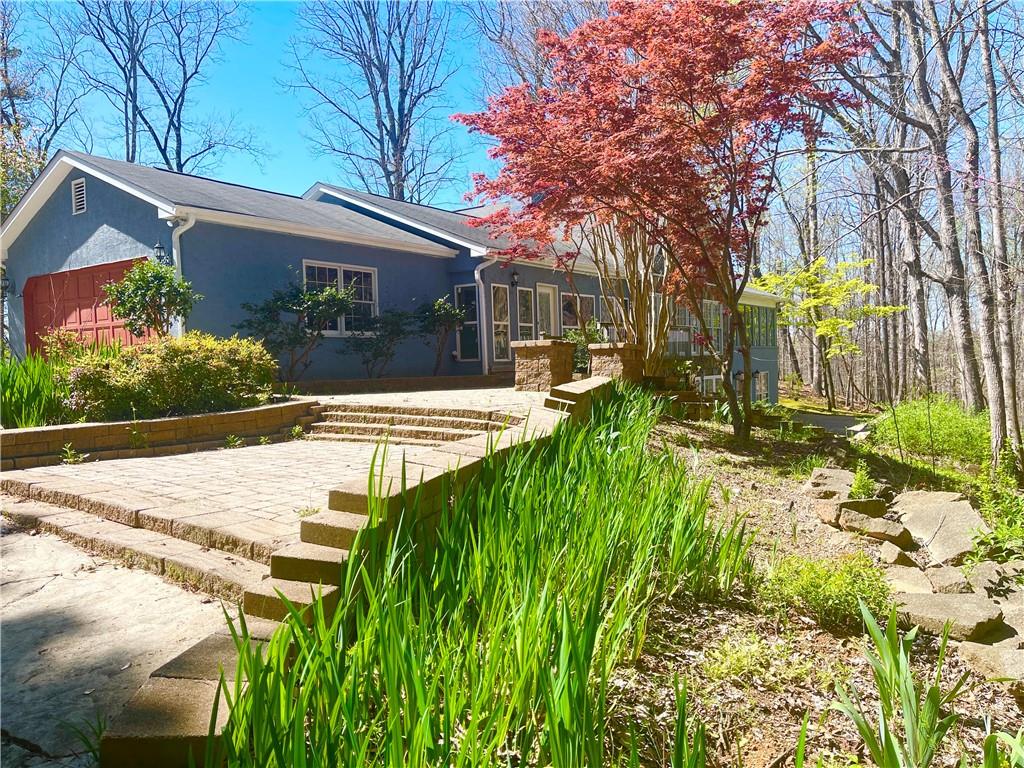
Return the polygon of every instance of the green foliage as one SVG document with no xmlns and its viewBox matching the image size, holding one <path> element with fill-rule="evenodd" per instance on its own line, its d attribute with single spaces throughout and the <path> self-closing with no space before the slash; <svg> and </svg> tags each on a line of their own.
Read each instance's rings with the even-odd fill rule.
<svg viewBox="0 0 1024 768">
<path fill-rule="evenodd" d="M 962 694 L 968 676 L 965 672 L 948 690 L 942 687 L 942 672 L 948 640 L 948 627 L 941 640 L 934 675 L 927 685 L 918 679 L 911 666 L 911 649 L 918 633 L 916 627 L 902 636 L 898 630 L 896 609 L 891 608 L 885 632 L 881 630 L 868 607 L 862 604 L 861 610 L 871 641 L 866 653 L 879 699 L 877 723 L 872 721 L 874 707 L 866 706 L 855 689 L 839 688 L 840 702 L 833 705 L 835 709 L 847 715 L 854 723 L 873 764 L 881 768 L 927 768 L 932 764 L 943 740 L 959 719 L 951 707 Z"/>
<path fill-rule="evenodd" d="M 860 625 L 859 601 L 863 601 L 873 612 L 886 612 L 890 604 L 890 589 L 882 573 L 863 552 L 834 558 L 814 559 L 793 555 L 782 558 L 772 564 L 758 588 L 757 599 L 762 610 L 779 616 L 791 609 L 811 617 L 825 629 L 842 632 L 854 632 Z"/>
<path fill-rule="evenodd" d="M 805 661 L 794 663 L 792 643 L 784 638 L 771 642 L 755 632 L 731 632 L 705 651 L 704 672 L 711 681 L 728 681 L 744 687 L 755 685 L 760 688 L 779 689 L 788 682 L 805 679 L 811 675 L 810 665 Z"/>
<path fill-rule="evenodd" d="M 851 488 L 849 495 L 851 499 L 865 499 L 874 497 L 877 487 L 874 481 L 871 479 L 867 463 L 861 458 L 857 463 Z"/>
<path fill-rule="evenodd" d="M 143 345 L 125 348 L 112 357 L 90 351 L 74 360 L 68 376 L 68 407 L 75 414 L 91 421 L 149 418 L 230 410 L 262 404 L 268 400 L 277 363 L 258 341 L 234 337 L 223 339 L 198 332 L 190 332 L 179 338 L 162 338 Z"/>
<path fill-rule="evenodd" d="M 974 558 L 1005 562 L 1024 559 L 1024 491 L 1018 481 L 1019 474 L 1015 457 L 1010 449 L 1004 448 L 995 472 L 990 475 L 986 467 L 981 474 L 980 485 L 980 512 L 992 529 L 990 533 L 980 534 L 976 537 Z"/>
<path fill-rule="evenodd" d="M 809 478 L 814 469 L 828 466 L 829 460 L 827 456 L 815 453 L 805 456 L 789 465 L 788 470 L 788 476 L 798 478 Z"/>
<path fill-rule="evenodd" d="M 873 263 L 868 259 L 830 264 L 821 256 L 805 266 L 798 266 L 785 273 L 777 275 L 766 275 L 754 281 L 755 287 L 775 294 L 784 298 L 780 308 L 780 321 L 791 327 L 810 329 L 814 335 L 826 342 L 826 354 L 829 358 L 861 353 L 853 335 L 857 323 L 869 318 L 885 317 L 903 311 L 905 307 L 867 304 L 867 299 L 878 287 L 856 275 Z"/>
<path fill-rule="evenodd" d="M 231 449 L 242 448 L 246 446 L 246 442 L 244 438 L 233 434 L 230 434 L 225 437 L 224 446 L 227 449 Z"/>
<path fill-rule="evenodd" d="M 990 454 L 990 432 L 987 412 L 968 413 L 955 401 L 941 394 L 925 398 L 904 402 L 895 406 L 893 410 L 878 417 L 872 422 L 872 440 L 877 444 L 916 455 L 950 459 L 964 463 L 982 465 Z"/>
<path fill-rule="evenodd" d="M 126 328 L 136 336 L 143 336 L 147 329 L 152 329 L 160 336 L 167 336 L 174 319 L 186 320 L 190 314 L 195 303 L 204 297 L 192 291 L 191 284 L 178 276 L 173 267 L 146 259 L 127 271 L 120 281 L 104 285 L 103 289 L 106 294 L 106 301 L 115 317 L 124 320 Z"/>
<path fill-rule="evenodd" d="M 574 371 L 580 373 L 585 373 L 589 371 L 590 361 L 590 356 L 588 345 L 607 342 L 607 335 L 596 319 L 590 318 L 582 329 L 566 329 L 564 333 L 564 339 L 577 345 L 573 353 Z"/>
<path fill-rule="evenodd" d="M 0 423 L 7 428 L 33 427 L 61 423 L 65 418 L 66 381 L 59 375 L 59 364 L 35 353 L 29 353 L 21 360 L 5 355 L 0 358 Z"/>
<path fill-rule="evenodd" d="M 393 527 L 375 525 L 386 512 L 376 498 L 342 575 L 339 605 L 329 621 L 317 601 L 309 628 L 293 613 L 264 649 L 238 637 L 239 665 L 234 680 L 223 683 L 231 711 L 223 731 L 228 766 L 334 766 L 342 755 L 351 765 L 527 765 L 576 766 L 614 763 L 608 731 L 607 683 L 613 666 L 642 653 L 651 605 L 676 593 L 691 599 L 721 599 L 751 584 L 750 540 L 740 521 L 718 524 L 709 517 L 708 482 L 694 479 L 672 451 L 648 452 L 648 438 L 662 410 L 650 396 L 633 392 L 596 407 L 594 422 L 561 424 L 548 442 L 515 447 L 501 460 L 484 458 L 481 469 L 454 498 L 442 490 L 445 507 L 431 526 L 429 546 L 421 543 L 419 499 L 409 492 Z M 674 767 L 704 767 L 704 731 L 687 719 L 685 696 L 677 697 L 677 740 L 671 756 Z"/>
<path fill-rule="evenodd" d="M 60 455 L 62 464 L 67 465 L 74 465 L 83 463 L 89 454 L 84 454 L 76 450 L 71 442 L 68 442 L 63 445 Z"/>
<path fill-rule="evenodd" d="M 459 325 L 465 321 L 467 313 L 464 308 L 456 307 L 447 296 L 436 299 L 433 303 L 421 306 L 416 313 L 416 319 L 421 334 L 428 339 L 428 344 L 433 345 L 435 352 L 435 362 L 433 375 L 437 376 L 442 366 L 444 353 L 447 348 L 448 339 L 451 333 L 457 329 Z"/>
<path fill-rule="evenodd" d="M 353 304 L 353 292 L 351 288 L 340 291 L 331 285 L 314 291 L 308 291 L 302 286 L 294 282 L 284 288 L 274 290 L 269 298 L 260 303 L 242 303 L 242 307 L 250 316 L 234 327 L 262 340 L 267 350 L 277 358 L 287 355 L 287 363 L 280 374 L 283 381 L 297 381 L 309 366 L 311 353 L 321 344 L 328 325 L 351 311 Z"/>
<path fill-rule="evenodd" d="M 378 378 L 382 376 L 393 359 L 399 345 L 413 334 L 413 323 L 415 319 L 411 313 L 399 310 L 385 310 L 378 315 L 367 319 L 365 331 L 354 333 L 346 337 L 342 352 L 357 355 L 365 369 L 368 378 Z"/>
<path fill-rule="evenodd" d="M 290 439 L 295 440 L 302 440 L 306 437 L 305 432 L 302 426 L 298 424 L 293 425 L 289 431 L 289 435 Z"/>
<path fill-rule="evenodd" d="M 266 435 L 258 436 L 257 444 L 262 446 L 265 445 L 270 445 L 272 441 L 270 437 Z"/>
</svg>

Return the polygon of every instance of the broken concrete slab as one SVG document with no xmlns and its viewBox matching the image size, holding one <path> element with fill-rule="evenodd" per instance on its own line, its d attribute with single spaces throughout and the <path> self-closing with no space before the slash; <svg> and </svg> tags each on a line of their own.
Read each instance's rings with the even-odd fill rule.
<svg viewBox="0 0 1024 768">
<path fill-rule="evenodd" d="M 894 565 L 885 569 L 885 577 L 894 593 L 930 594 L 934 591 L 932 585 L 926 574 L 918 568 L 898 565 Z"/>
<path fill-rule="evenodd" d="M 919 568 L 918 563 L 903 550 L 891 542 L 886 541 L 882 543 L 879 552 L 879 558 L 883 564 L 897 565 L 915 568 Z"/>
<path fill-rule="evenodd" d="M 903 525 L 881 518 L 872 518 L 851 510 L 841 510 L 839 516 L 839 526 L 844 530 L 855 532 L 876 539 L 890 542 L 903 549 L 914 549 L 914 540 L 910 533 Z"/>
<path fill-rule="evenodd" d="M 925 546 L 935 562 L 958 566 L 967 554 L 973 550 L 975 535 L 979 532 L 987 532 L 989 529 L 975 509 L 958 494 L 947 492 L 914 491 L 902 494 L 894 501 L 894 508 L 901 522 L 921 545 Z"/>
<path fill-rule="evenodd" d="M 959 653 L 970 666 L 979 674 L 987 678 L 1006 678 L 1016 681 L 1024 680 L 1024 650 L 972 642 L 962 642 L 959 647 Z"/>
<path fill-rule="evenodd" d="M 815 498 L 844 500 L 848 498 L 853 481 L 853 473 L 847 470 L 828 467 L 820 467 L 812 470 L 811 476 L 801 489 L 802 494 Z"/>
<path fill-rule="evenodd" d="M 955 594 L 967 593 L 971 591 L 967 580 L 962 571 L 958 568 L 951 566 L 941 566 L 937 568 L 930 568 L 925 572 L 933 587 L 933 591 L 938 593 Z"/>
<path fill-rule="evenodd" d="M 973 591 L 999 601 L 1005 600 L 1013 595 L 1018 595 L 1020 601 L 1024 605 L 1024 587 L 1021 586 L 1020 579 L 1024 571 L 1019 562 L 1002 564 L 991 561 L 984 561 L 972 566 L 969 572 L 968 581 Z"/>
<path fill-rule="evenodd" d="M 951 623 L 950 638 L 957 640 L 979 640 L 1002 625 L 1002 612 L 999 607 L 982 597 L 974 594 L 921 594 L 909 593 L 896 596 L 899 614 L 904 621 L 921 627 L 922 631 L 935 635 L 941 635 L 947 622 Z"/>
<path fill-rule="evenodd" d="M 884 516 L 887 511 L 886 503 L 880 498 L 866 498 L 864 499 L 848 499 L 838 503 L 838 507 L 840 514 L 845 510 L 849 510 L 873 518 L 880 518 Z"/>
</svg>

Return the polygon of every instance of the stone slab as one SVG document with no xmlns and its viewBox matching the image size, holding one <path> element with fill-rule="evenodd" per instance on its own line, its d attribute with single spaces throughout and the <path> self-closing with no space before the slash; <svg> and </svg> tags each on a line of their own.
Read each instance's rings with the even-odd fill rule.
<svg viewBox="0 0 1024 768">
<path fill-rule="evenodd" d="M 917 568 L 918 566 L 917 562 L 899 547 L 890 542 L 883 542 L 879 551 L 879 558 L 882 563 Z"/>
<path fill-rule="evenodd" d="M 1024 650 L 990 645 L 972 642 L 962 642 L 959 647 L 959 653 L 977 673 L 987 678 L 1006 678 L 1016 681 L 1024 681 Z"/>
<path fill-rule="evenodd" d="M 104 768 L 179 768 L 189 764 L 190 753 L 197 766 L 203 766 L 214 706 L 218 699 L 218 683 L 207 680 L 153 677 L 145 684 L 110 724 L 101 741 L 100 761 Z M 215 728 L 218 733 L 226 721 L 228 712 L 227 705 L 220 696 Z"/>
<path fill-rule="evenodd" d="M 935 568 L 930 568 L 925 572 L 933 587 L 934 591 L 938 593 L 957 594 L 971 592 L 970 587 L 966 578 L 960 569 L 952 566 L 942 566 Z"/>
<path fill-rule="evenodd" d="M 905 526 L 882 518 L 872 518 L 850 510 L 841 510 L 838 518 L 839 526 L 844 530 L 855 532 L 871 538 L 890 542 L 903 549 L 910 549 L 914 547 L 913 538 Z"/>
<path fill-rule="evenodd" d="M 894 507 L 901 521 L 921 545 L 925 546 L 935 562 L 958 566 L 973 548 L 973 540 L 976 532 L 989 530 L 977 511 L 957 493 L 916 491 L 902 494 L 895 500 Z"/>
<path fill-rule="evenodd" d="M 236 678 L 238 656 L 237 647 L 230 635 L 216 632 L 209 635 L 158 668 L 152 673 L 151 677 L 219 681 L 222 671 L 226 680 L 232 680 Z M 253 638 L 250 643 L 255 645 L 260 642 Z"/>
<path fill-rule="evenodd" d="M 849 510 L 868 517 L 877 518 L 881 518 L 886 514 L 887 508 L 886 503 L 880 498 L 867 498 L 865 499 L 847 499 L 839 502 L 838 507 L 840 511 Z"/>
<path fill-rule="evenodd" d="M 918 568 L 896 565 L 885 568 L 885 576 L 894 593 L 925 594 L 930 594 L 934 591 L 932 584 L 926 574 Z"/>
<path fill-rule="evenodd" d="M 946 594 L 904 594 L 897 596 L 900 616 L 907 622 L 920 626 L 923 631 L 936 636 L 941 635 L 947 621 L 952 622 L 950 636 L 954 640 L 979 640 L 1002 625 L 1002 612 L 998 606 L 984 598 L 976 595 Z"/>
<path fill-rule="evenodd" d="M 368 522 L 368 518 L 364 515 L 332 510 L 327 510 L 302 518 L 300 522 L 300 538 L 303 542 L 341 549 L 350 549 L 354 542 L 357 532 L 363 528 Z"/>
</svg>

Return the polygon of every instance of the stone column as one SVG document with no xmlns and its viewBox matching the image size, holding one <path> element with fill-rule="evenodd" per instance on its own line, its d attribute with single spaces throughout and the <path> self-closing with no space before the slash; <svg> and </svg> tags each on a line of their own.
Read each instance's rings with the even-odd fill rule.
<svg viewBox="0 0 1024 768">
<path fill-rule="evenodd" d="M 565 340 L 546 339 L 544 340 L 521 341 L 511 342 L 515 363 L 515 389 L 519 390 L 548 392 L 552 387 L 571 381 L 573 374 L 573 355 L 575 344 Z"/>
<path fill-rule="evenodd" d="M 591 358 L 591 375 L 622 379 L 626 381 L 639 382 L 643 376 L 643 358 L 639 345 L 627 343 L 603 343 L 588 345 Z"/>
</svg>

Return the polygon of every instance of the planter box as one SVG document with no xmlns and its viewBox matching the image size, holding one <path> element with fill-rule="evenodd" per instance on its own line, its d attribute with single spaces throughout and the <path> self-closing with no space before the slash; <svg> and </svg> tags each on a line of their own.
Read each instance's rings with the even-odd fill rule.
<svg viewBox="0 0 1024 768">
<path fill-rule="evenodd" d="M 79 423 L 41 427 L 0 430 L 0 467 L 5 470 L 26 468 L 60 463 L 62 449 L 66 445 L 94 460 L 159 455 L 211 447 L 222 447 L 226 436 L 233 435 L 244 438 L 276 434 L 289 429 L 301 418 L 309 415 L 316 401 L 304 399 L 271 404 L 243 410 L 144 420 L 97 423 Z"/>
</svg>

